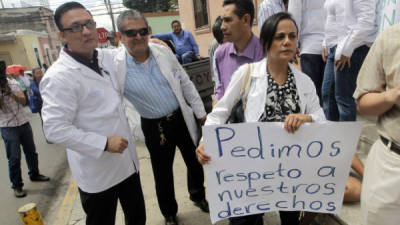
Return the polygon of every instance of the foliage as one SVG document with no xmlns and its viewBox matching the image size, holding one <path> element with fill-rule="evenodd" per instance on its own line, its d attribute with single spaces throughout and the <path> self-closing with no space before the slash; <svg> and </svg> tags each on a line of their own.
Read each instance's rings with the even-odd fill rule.
<svg viewBox="0 0 400 225">
<path fill-rule="evenodd" d="M 123 2 L 124 6 L 128 8 L 135 9 L 143 13 L 156 12 L 157 12 L 178 11 L 178 0 L 123 0 Z"/>
</svg>

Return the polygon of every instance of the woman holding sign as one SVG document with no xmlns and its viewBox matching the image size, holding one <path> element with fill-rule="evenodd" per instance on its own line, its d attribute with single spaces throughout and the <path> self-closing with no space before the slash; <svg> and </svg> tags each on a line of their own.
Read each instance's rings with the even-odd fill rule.
<svg viewBox="0 0 400 225">
<path fill-rule="evenodd" d="M 240 91 L 245 79 L 247 73 L 250 73 L 250 85 L 247 99 L 241 99 L 247 103 L 244 112 L 244 122 L 284 122 L 284 127 L 289 133 L 293 133 L 297 131 L 303 123 L 326 120 L 323 111 L 319 104 L 319 100 L 313 83 L 309 77 L 294 67 L 290 62 L 294 57 L 296 53 L 298 38 L 298 27 L 289 13 L 281 12 L 270 17 L 262 26 L 260 37 L 261 43 L 264 47 L 265 59 L 257 63 L 253 63 L 251 67 L 247 64 L 240 67 L 233 75 L 230 83 L 222 99 L 214 106 L 213 110 L 208 116 L 205 125 L 214 125 L 223 124 L 227 121 L 236 102 L 241 98 Z M 262 215 L 231 218 L 230 224 L 263 224 Z M 299 212 L 282 212 L 280 214 L 282 225 L 294 225 L 299 224 Z M 203 142 L 200 143 L 196 151 L 198 159 L 201 164 L 206 164 L 211 160 L 210 156 L 205 153 Z"/>
</svg>

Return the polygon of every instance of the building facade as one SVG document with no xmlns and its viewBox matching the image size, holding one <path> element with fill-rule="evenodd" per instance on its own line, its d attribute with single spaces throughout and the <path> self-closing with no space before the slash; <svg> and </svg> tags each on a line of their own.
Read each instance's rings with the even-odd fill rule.
<svg viewBox="0 0 400 225">
<path fill-rule="evenodd" d="M 20 30 L 30 30 L 36 32 L 43 33 L 40 35 L 38 35 L 40 46 L 38 50 L 43 57 L 41 63 L 45 63 L 50 66 L 57 58 L 62 46 L 57 34 L 58 30 L 55 23 L 53 15 L 53 11 L 47 8 L 41 7 L 28 7 L 24 8 L 10 8 L 0 9 L 0 34 L 5 35 L 3 34 L 14 33 Z"/>
</svg>

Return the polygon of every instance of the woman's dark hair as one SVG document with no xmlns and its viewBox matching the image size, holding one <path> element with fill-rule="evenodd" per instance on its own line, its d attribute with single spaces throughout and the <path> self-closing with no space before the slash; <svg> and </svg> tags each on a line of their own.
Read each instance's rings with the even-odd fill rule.
<svg viewBox="0 0 400 225">
<path fill-rule="evenodd" d="M 61 18 L 63 14 L 73 9 L 86 9 L 81 3 L 75 2 L 68 2 L 59 6 L 56 10 L 54 16 L 55 22 L 57 26 L 60 31 L 63 31 L 63 28 L 61 24 Z M 89 14 L 91 13 L 88 10 Z"/>
<path fill-rule="evenodd" d="M 222 21 L 221 17 L 219 16 L 218 16 L 215 21 L 212 27 L 212 30 L 214 38 L 216 39 L 219 44 L 222 44 L 223 42 L 223 33 L 221 29 Z"/>
<path fill-rule="evenodd" d="M 271 16 L 266 20 L 262 26 L 260 34 L 260 42 L 264 49 L 264 52 L 268 51 L 270 48 L 278 25 L 280 21 L 287 19 L 291 20 L 295 24 L 297 31 L 297 35 L 298 33 L 298 27 L 293 17 L 289 13 L 285 12 L 281 12 Z M 267 47 L 264 46 L 267 44 Z"/>
<path fill-rule="evenodd" d="M 223 5 L 224 6 L 231 4 L 235 4 L 235 8 L 234 13 L 240 18 L 242 18 L 245 14 L 249 14 L 250 16 L 250 26 L 254 25 L 253 24 L 254 18 L 254 10 L 255 12 L 253 1 L 251 0 L 224 0 Z"/>
</svg>

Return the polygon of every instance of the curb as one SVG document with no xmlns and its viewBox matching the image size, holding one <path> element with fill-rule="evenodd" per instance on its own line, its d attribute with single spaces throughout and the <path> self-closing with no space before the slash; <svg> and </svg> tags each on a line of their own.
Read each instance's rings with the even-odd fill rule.
<svg viewBox="0 0 400 225">
<path fill-rule="evenodd" d="M 68 225 L 72 210 L 77 196 L 78 190 L 78 188 L 74 180 L 73 181 L 72 177 L 67 191 L 64 197 L 64 199 L 61 205 L 54 223 L 53 225 Z"/>
</svg>

